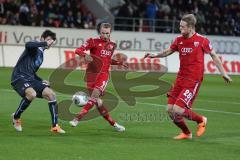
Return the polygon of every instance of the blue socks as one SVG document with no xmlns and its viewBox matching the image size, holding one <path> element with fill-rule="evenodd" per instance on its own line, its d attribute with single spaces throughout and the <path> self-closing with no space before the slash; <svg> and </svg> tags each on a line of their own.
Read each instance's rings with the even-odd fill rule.
<svg viewBox="0 0 240 160">
<path fill-rule="evenodd" d="M 32 102 L 30 101 L 26 98 L 24 97 L 21 101 L 18 108 L 15 113 L 14 115 L 14 119 L 19 119 L 21 115 L 26 109 L 30 104 Z"/>
<path fill-rule="evenodd" d="M 52 125 L 54 128 L 58 123 L 58 108 L 56 100 L 52 101 L 50 101 L 48 102 L 50 113 L 51 113 Z M 19 119 L 22 113 L 26 110 L 29 105 L 30 105 L 31 101 L 30 101 L 26 98 L 24 97 L 21 101 L 18 108 L 15 113 L 14 115 L 14 119 Z"/>
<path fill-rule="evenodd" d="M 52 101 L 50 101 L 48 102 L 50 113 L 51 113 L 52 125 L 54 128 L 58 123 L 58 108 L 56 100 Z"/>
</svg>

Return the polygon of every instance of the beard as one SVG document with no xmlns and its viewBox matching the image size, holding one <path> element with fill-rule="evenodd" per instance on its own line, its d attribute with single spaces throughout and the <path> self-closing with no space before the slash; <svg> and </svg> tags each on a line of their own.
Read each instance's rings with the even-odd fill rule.
<svg viewBox="0 0 240 160">
<path fill-rule="evenodd" d="M 101 35 L 101 39 L 105 40 L 103 41 L 108 41 L 110 39 L 110 35 Z"/>
</svg>

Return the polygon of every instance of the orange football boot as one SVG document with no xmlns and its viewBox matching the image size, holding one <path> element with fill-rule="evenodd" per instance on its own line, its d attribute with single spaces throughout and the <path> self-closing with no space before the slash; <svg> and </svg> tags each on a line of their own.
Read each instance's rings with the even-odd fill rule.
<svg viewBox="0 0 240 160">
<path fill-rule="evenodd" d="M 176 140 L 187 139 L 192 139 L 192 133 L 189 134 L 181 133 L 177 136 L 173 138 Z"/>
<path fill-rule="evenodd" d="M 59 125 L 55 125 L 57 126 L 51 128 L 51 132 L 64 134 L 65 132 Z"/>
<path fill-rule="evenodd" d="M 198 129 L 196 133 L 196 136 L 199 137 L 203 135 L 206 129 L 207 119 L 206 117 L 203 117 L 203 122 L 199 123 L 198 125 Z"/>
</svg>

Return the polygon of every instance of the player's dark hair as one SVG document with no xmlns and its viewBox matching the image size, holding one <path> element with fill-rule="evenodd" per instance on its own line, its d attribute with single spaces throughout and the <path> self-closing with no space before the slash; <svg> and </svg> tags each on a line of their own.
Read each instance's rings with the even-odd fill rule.
<svg viewBox="0 0 240 160">
<path fill-rule="evenodd" d="M 197 22 L 197 21 L 196 17 L 192 14 L 187 14 L 183 16 L 181 20 L 186 22 L 188 26 L 192 26 L 191 27 L 195 28 L 195 26 Z"/>
<path fill-rule="evenodd" d="M 45 30 L 42 34 L 41 37 L 45 39 L 45 38 L 49 36 L 50 37 L 54 40 L 56 40 L 56 33 L 53 32 L 49 30 Z"/>
<path fill-rule="evenodd" d="M 106 28 L 110 28 L 112 31 L 112 26 L 110 22 L 106 21 L 103 21 L 97 24 L 97 30 L 98 34 L 100 34 L 100 30 L 102 27 Z"/>
</svg>

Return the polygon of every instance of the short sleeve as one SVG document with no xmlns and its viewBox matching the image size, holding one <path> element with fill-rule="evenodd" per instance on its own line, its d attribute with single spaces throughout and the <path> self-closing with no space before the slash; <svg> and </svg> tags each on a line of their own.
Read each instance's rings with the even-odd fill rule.
<svg viewBox="0 0 240 160">
<path fill-rule="evenodd" d="M 172 44 L 171 43 L 170 48 L 174 51 L 178 51 L 178 47 L 177 40 L 178 42 L 177 37 Z"/>
<path fill-rule="evenodd" d="M 88 50 L 94 47 L 94 39 L 90 38 L 86 40 L 85 44 L 82 45 L 84 46 L 86 50 Z"/>
<path fill-rule="evenodd" d="M 206 53 L 208 54 L 211 53 L 212 49 L 213 49 L 210 41 L 209 41 L 206 37 L 203 41 L 202 47 L 205 54 Z"/>
<path fill-rule="evenodd" d="M 91 37 L 90 39 L 88 39 L 85 43 L 75 50 L 75 53 L 79 55 L 85 56 L 86 55 L 85 51 L 92 49 L 94 46 L 94 41 Z"/>
</svg>

